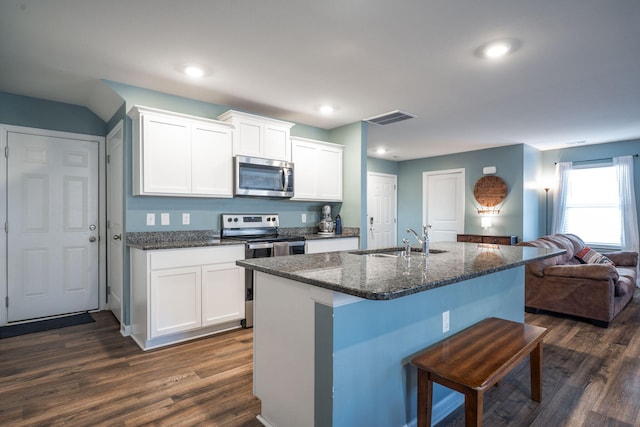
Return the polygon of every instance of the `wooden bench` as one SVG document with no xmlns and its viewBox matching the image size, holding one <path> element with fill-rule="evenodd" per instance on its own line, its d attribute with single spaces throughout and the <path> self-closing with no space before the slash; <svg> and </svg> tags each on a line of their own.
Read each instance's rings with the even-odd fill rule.
<svg viewBox="0 0 640 427">
<path fill-rule="evenodd" d="M 418 368 L 418 427 L 431 427 L 433 381 L 464 394 L 465 400 L 465 426 L 482 426 L 483 404 L 483 393 L 494 385 L 523 360 L 526 356 L 530 354 L 531 399 L 540 403 L 542 392 L 542 340 L 548 331 L 544 328 L 496 318 L 488 318 L 430 347 L 413 358 L 410 362 Z"/>
</svg>

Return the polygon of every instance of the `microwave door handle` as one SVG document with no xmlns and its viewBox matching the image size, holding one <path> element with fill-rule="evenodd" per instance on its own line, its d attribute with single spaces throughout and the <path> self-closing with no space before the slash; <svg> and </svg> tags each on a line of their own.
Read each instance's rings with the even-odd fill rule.
<svg viewBox="0 0 640 427">
<path fill-rule="evenodd" d="M 286 168 L 282 168 L 281 170 L 281 174 L 282 178 L 281 180 L 283 187 L 282 186 L 282 191 L 287 191 L 288 186 L 289 176 L 286 172 Z"/>
</svg>

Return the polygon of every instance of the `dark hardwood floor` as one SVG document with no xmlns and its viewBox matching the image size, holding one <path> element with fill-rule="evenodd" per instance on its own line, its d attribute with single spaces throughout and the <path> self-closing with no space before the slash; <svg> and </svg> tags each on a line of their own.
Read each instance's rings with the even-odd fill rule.
<svg viewBox="0 0 640 427">
<path fill-rule="evenodd" d="M 109 312 L 94 313 L 95 323 L 0 340 L 0 426 L 128 426 L 151 425 L 188 426 L 261 426 L 255 417 L 260 411 L 260 401 L 252 395 L 252 330 L 239 330 L 162 349 L 142 352 L 133 341 L 120 335 L 117 323 Z M 526 322 L 551 329 L 544 343 L 543 399 L 539 404 L 530 400 L 528 361 L 524 362 L 506 376 L 500 384 L 485 394 L 483 425 L 492 426 L 640 426 L 640 291 L 607 330 L 577 320 L 540 314 L 526 314 Z M 463 412 L 461 408 L 439 423 L 439 427 L 464 425 Z"/>
</svg>

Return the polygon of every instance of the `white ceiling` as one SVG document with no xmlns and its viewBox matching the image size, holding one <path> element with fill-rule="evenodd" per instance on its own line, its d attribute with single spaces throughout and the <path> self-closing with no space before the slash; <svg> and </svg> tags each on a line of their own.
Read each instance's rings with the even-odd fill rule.
<svg viewBox="0 0 640 427">
<path fill-rule="evenodd" d="M 397 109 L 417 115 L 414 119 L 385 126 L 369 125 L 369 152 L 382 145 L 390 150 L 382 158 L 404 160 L 525 142 L 541 150 L 571 146 L 640 138 L 640 0 L 339 0 L 198 0 L 1 0 L 0 5 L 0 91 L 88 106 L 105 120 L 113 114 L 119 101 L 103 89 L 102 78 L 328 129 Z M 499 61 L 485 61 L 472 54 L 479 45 L 505 36 L 521 40 L 519 51 Z M 180 74 L 180 65 L 189 62 L 202 63 L 211 73 L 198 81 Z M 323 103 L 335 104 L 337 111 L 328 118 L 317 110 Z"/>
</svg>

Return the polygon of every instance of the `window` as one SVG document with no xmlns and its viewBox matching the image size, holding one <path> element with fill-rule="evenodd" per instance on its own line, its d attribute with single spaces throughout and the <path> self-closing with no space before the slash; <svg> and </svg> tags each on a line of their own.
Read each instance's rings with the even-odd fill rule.
<svg viewBox="0 0 640 427">
<path fill-rule="evenodd" d="M 621 247 L 621 207 L 615 168 L 611 165 L 590 165 L 581 167 L 576 166 L 567 173 L 567 194 L 565 214 L 561 232 L 577 234 L 589 245 L 599 247 Z"/>
</svg>

